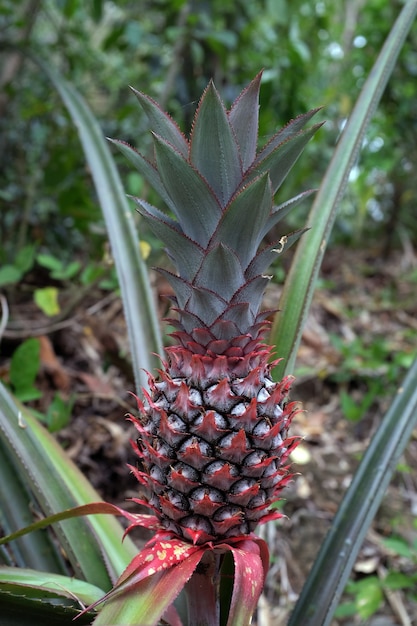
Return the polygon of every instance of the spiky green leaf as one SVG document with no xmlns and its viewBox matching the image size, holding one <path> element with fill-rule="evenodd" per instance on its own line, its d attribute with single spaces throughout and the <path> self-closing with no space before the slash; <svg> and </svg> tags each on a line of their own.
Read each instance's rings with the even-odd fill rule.
<svg viewBox="0 0 417 626">
<path fill-rule="evenodd" d="M 149 183 L 158 194 L 168 207 L 172 210 L 174 209 L 173 203 L 162 182 L 158 171 L 155 165 L 152 163 L 134 148 L 125 142 L 119 140 L 109 139 L 119 150 L 134 166 L 138 171 Z"/>
<path fill-rule="evenodd" d="M 249 177 L 253 177 L 253 175 L 258 175 L 263 172 L 269 172 L 274 195 L 285 179 L 287 175 L 301 154 L 305 146 L 312 137 L 323 124 L 319 123 L 287 139 L 278 145 L 271 151 L 264 149 L 257 158 L 252 169 Z"/>
<path fill-rule="evenodd" d="M 138 198 L 134 198 L 139 207 L 139 211 L 144 218 L 148 221 L 150 227 L 157 237 L 166 244 L 168 252 L 175 264 L 180 275 L 187 281 L 193 279 L 201 264 L 205 252 L 194 242 L 182 233 L 178 223 L 173 221 L 160 211 L 148 203 Z"/>
<path fill-rule="evenodd" d="M 262 75 L 261 71 L 242 92 L 234 102 L 228 115 L 230 123 L 233 129 L 238 144 L 244 172 L 247 170 L 255 159 L 257 146 L 258 134 L 259 100 L 259 92 Z"/>
<path fill-rule="evenodd" d="M 242 166 L 236 141 L 223 104 L 212 80 L 203 95 L 196 113 L 191 137 L 190 154 L 191 162 L 207 181 L 219 200 L 222 206 L 225 206 L 239 185 L 242 175 Z"/>
<path fill-rule="evenodd" d="M 131 89 L 137 98 L 149 120 L 153 131 L 175 147 L 186 159 L 188 156 L 189 147 L 188 142 L 176 123 L 153 99 L 131 87 Z"/>
<path fill-rule="evenodd" d="M 163 268 L 157 268 L 158 272 L 164 276 L 172 287 L 175 293 L 176 300 L 180 309 L 184 308 L 191 297 L 193 292 L 192 286 L 186 281 L 180 277 L 168 271 Z"/>
<path fill-rule="evenodd" d="M 267 220 L 264 228 L 262 234 L 262 238 L 285 217 L 289 214 L 291 210 L 300 204 L 303 200 L 307 198 L 311 195 L 316 192 L 315 188 L 301 193 L 294 197 L 279 205 L 273 207 L 271 214 Z"/>
<path fill-rule="evenodd" d="M 270 139 L 258 155 L 256 162 L 260 162 L 270 154 L 279 146 L 297 135 L 311 118 L 319 111 L 321 110 L 321 106 L 298 116 L 283 127 Z"/>
<path fill-rule="evenodd" d="M 234 296 L 232 300 L 232 304 L 248 302 L 255 317 L 256 316 L 261 306 L 264 292 L 269 281 L 267 277 L 258 275 L 251 280 L 245 281 L 244 285 Z"/>
<path fill-rule="evenodd" d="M 213 242 L 222 242 L 234 250 L 239 259 L 244 271 L 256 253 L 263 236 L 264 227 L 272 208 L 272 192 L 268 172 L 252 181 L 235 196 L 224 212 L 218 227 L 213 237 Z"/>
<path fill-rule="evenodd" d="M 169 144 L 159 136 L 155 135 L 155 150 L 159 172 L 166 189 L 173 202 L 173 210 L 185 234 L 201 246 L 206 247 L 208 242 L 214 231 L 221 213 L 221 208 L 215 196 L 197 170 L 185 160 L 183 156 Z"/>
<path fill-rule="evenodd" d="M 58 574 L 25 568 L 9 567 L 0 567 L 0 593 L 5 591 L 9 587 L 15 585 L 22 596 L 38 598 L 45 597 L 65 598 L 73 600 L 76 599 L 86 604 L 91 604 L 101 598 L 105 594 L 103 590 L 85 581 L 80 580 L 71 576 L 58 575 Z"/>
<path fill-rule="evenodd" d="M 300 229 L 282 237 L 279 241 L 273 242 L 264 248 L 256 255 L 246 271 L 245 274 L 247 281 L 265 273 L 277 256 L 285 251 L 299 239 L 303 233 L 307 232 L 310 229 L 304 228 L 306 229 Z"/>
<path fill-rule="evenodd" d="M 230 300 L 235 292 L 244 284 L 245 280 L 242 266 L 239 259 L 232 249 L 223 243 L 219 243 L 206 254 L 195 280 L 195 285 L 203 289 L 215 289 L 216 294 L 226 301 Z"/>
<path fill-rule="evenodd" d="M 231 305 L 230 305 L 225 309 L 220 318 L 212 327 L 212 331 L 217 338 L 226 338 L 231 339 L 236 336 L 244 334 L 251 330 L 255 321 L 255 317 L 248 302 L 243 302 Z M 231 323 L 235 326 L 235 335 L 230 335 Z"/>
<path fill-rule="evenodd" d="M 217 318 L 227 309 L 227 301 L 214 292 L 207 289 L 201 289 L 194 287 L 190 298 L 187 304 L 187 309 L 204 322 L 204 325 L 209 326 L 214 323 Z M 187 332 L 191 332 L 194 328 L 187 328 Z"/>
</svg>

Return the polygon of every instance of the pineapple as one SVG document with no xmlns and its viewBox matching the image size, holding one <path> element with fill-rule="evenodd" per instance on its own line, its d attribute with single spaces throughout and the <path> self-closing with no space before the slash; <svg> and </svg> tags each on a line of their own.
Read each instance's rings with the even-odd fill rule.
<svg viewBox="0 0 417 626">
<path fill-rule="evenodd" d="M 164 244 L 176 271 L 159 268 L 174 290 L 174 345 L 166 349 L 167 357 L 156 377 L 149 375 L 149 390 L 139 402 L 139 417 L 131 417 L 140 435 L 134 447 L 139 459 L 138 467 L 131 467 L 142 487 L 143 497 L 136 500 L 151 509 L 167 533 L 195 545 L 223 543 L 252 533 L 257 525 L 280 516 L 271 506 L 289 479 L 288 457 L 298 438 L 288 436 L 288 429 L 295 412 L 295 403 L 288 402 L 291 376 L 275 383 L 271 376 L 271 347 L 265 343 L 269 312 L 259 312 L 268 278 L 264 273 L 277 255 L 300 236 L 301 230 L 262 247 L 263 238 L 287 213 L 311 192 L 305 192 L 278 206 L 274 206 L 274 196 L 292 166 L 320 124 L 302 130 L 318 109 L 297 117 L 282 129 L 257 153 L 259 74 L 242 92 L 230 109 L 226 110 L 213 83 L 209 83 L 197 108 L 189 141 L 171 118 L 147 95 L 134 91 L 153 128 L 154 159 L 149 161 L 125 142 L 115 141 L 119 148 L 148 180 L 166 204 L 167 212 L 159 210 L 144 200 L 135 198 L 139 212 Z"/>
</svg>

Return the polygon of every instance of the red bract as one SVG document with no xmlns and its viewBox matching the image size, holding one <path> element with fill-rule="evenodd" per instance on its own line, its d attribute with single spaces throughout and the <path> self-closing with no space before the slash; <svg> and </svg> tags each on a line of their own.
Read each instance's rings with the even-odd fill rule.
<svg viewBox="0 0 417 626">
<path fill-rule="evenodd" d="M 172 626 L 182 624 L 172 603 L 185 585 L 196 585 L 200 592 L 198 606 L 208 624 L 218 625 L 217 614 L 218 610 L 212 592 L 214 580 L 219 575 L 218 584 L 221 584 L 221 572 L 216 572 L 206 564 L 202 566 L 203 561 L 216 561 L 221 563 L 223 556 L 228 552 L 232 555 L 234 567 L 234 581 L 227 625 L 232 626 L 242 623 L 248 623 L 255 609 L 263 587 L 268 567 L 268 549 L 266 543 L 255 535 L 231 538 L 227 542 L 209 543 L 194 545 L 181 539 L 159 528 L 153 537 L 130 563 L 110 592 L 85 611 L 92 609 L 102 602 L 111 603 L 118 599 L 135 604 L 132 594 L 137 598 L 146 595 L 153 605 L 148 612 L 141 610 L 139 623 L 143 626 L 156 623 L 163 614 Z M 132 514 L 118 509 L 132 522 L 127 532 L 138 526 L 154 529 L 158 527 L 157 517 Z M 106 607 L 94 623 L 100 624 L 106 614 Z M 148 621 L 155 619 L 155 606 L 158 606 L 156 621 Z M 211 615 L 206 612 L 211 609 Z"/>
</svg>

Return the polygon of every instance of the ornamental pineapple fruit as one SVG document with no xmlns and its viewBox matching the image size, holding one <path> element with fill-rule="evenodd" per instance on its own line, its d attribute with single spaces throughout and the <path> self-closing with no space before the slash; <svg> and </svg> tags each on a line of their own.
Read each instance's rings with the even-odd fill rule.
<svg viewBox="0 0 417 626">
<path fill-rule="evenodd" d="M 258 524 L 281 516 L 272 506 L 289 477 L 288 457 L 298 438 L 288 436 L 288 429 L 295 411 L 295 403 L 288 402 L 291 377 L 275 383 L 271 377 L 271 347 L 265 344 L 264 337 L 268 327 L 267 312 L 260 312 L 262 297 L 268 281 L 265 271 L 278 254 L 300 236 L 301 230 L 262 247 L 263 238 L 289 211 L 311 192 L 305 192 L 278 206 L 272 201 L 278 189 L 305 146 L 321 124 L 302 130 L 318 109 L 297 117 L 282 129 L 257 154 L 259 74 L 242 92 L 227 112 L 213 83 L 209 83 L 197 108 L 189 141 L 171 118 L 147 95 L 134 91 L 153 128 L 154 158 L 151 162 L 125 142 L 115 142 L 164 200 L 169 213 L 163 212 L 141 199 L 135 198 L 140 213 L 164 244 L 177 273 L 159 269 L 173 287 L 175 320 L 169 320 L 176 330 L 173 334 L 175 345 L 167 348 L 167 359 L 156 377 L 149 375 L 150 389 L 139 402 L 139 417 L 131 417 L 140 435 L 134 447 L 139 458 L 138 468 L 131 468 L 142 485 L 143 497 L 137 501 L 152 509 L 167 531 L 195 544 L 226 542 L 229 538 L 250 534 Z"/>
</svg>

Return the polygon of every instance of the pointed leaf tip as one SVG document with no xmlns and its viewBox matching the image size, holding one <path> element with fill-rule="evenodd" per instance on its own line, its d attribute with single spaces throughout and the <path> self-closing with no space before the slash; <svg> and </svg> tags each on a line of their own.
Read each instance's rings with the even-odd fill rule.
<svg viewBox="0 0 417 626">
<path fill-rule="evenodd" d="M 190 158 L 191 162 L 207 181 L 215 193 L 221 205 L 225 206 L 239 185 L 242 175 L 242 167 L 237 143 L 223 103 L 211 79 L 202 96 L 194 118 L 190 144 Z"/>
<path fill-rule="evenodd" d="M 148 118 L 151 125 L 152 130 L 174 146 L 186 159 L 188 156 L 189 146 L 186 138 L 179 128 L 177 124 L 159 105 L 155 100 L 132 87 L 130 87 Z"/>
<path fill-rule="evenodd" d="M 243 170 L 246 171 L 255 159 L 258 139 L 259 103 L 259 94 L 262 75 L 262 70 L 241 93 L 237 98 L 233 104 L 228 115 L 232 127 L 239 147 L 240 155 L 242 160 Z"/>
</svg>

